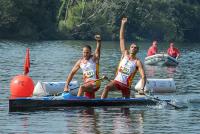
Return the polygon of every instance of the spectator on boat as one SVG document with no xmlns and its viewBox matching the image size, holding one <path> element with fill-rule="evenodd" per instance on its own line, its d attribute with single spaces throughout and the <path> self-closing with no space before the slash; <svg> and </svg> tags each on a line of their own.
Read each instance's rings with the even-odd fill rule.
<svg viewBox="0 0 200 134">
<path fill-rule="evenodd" d="M 69 90 L 69 86 L 68 86 L 73 77 L 80 68 L 82 69 L 83 74 L 83 78 L 84 84 L 80 86 L 77 96 L 82 96 L 84 92 L 85 94 L 85 96 L 89 98 L 95 98 L 95 93 L 100 87 L 100 80 L 98 80 L 99 78 L 99 65 L 100 55 L 101 43 L 101 39 L 100 35 L 95 35 L 96 43 L 96 49 L 93 55 L 92 56 L 92 51 L 90 46 L 89 45 L 85 45 L 83 48 L 82 54 L 82 58 L 78 60 L 72 69 L 67 78 L 65 87 L 64 88 L 64 92 L 68 92 Z"/>
<path fill-rule="evenodd" d="M 103 98 L 107 98 L 108 94 L 109 91 L 113 90 L 117 90 L 121 91 L 122 95 L 122 97 L 126 98 L 130 98 L 130 90 L 133 78 L 138 70 L 142 78 L 142 88 L 140 91 L 141 94 L 144 94 L 144 87 L 146 83 L 146 76 L 143 67 L 142 63 L 136 56 L 137 52 L 139 51 L 139 47 L 134 43 L 131 44 L 129 50 L 125 48 L 125 41 L 124 37 L 125 25 L 127 21 L 127 18 L 123 18 L 121 22 L 120 35 L 120 46 L 122 57 L 121 55 L 121 60 L 119 64 L 115 78 L 115 79 L 110 81 L 105 87 L 101 96 L 102 100 Z"/>
<path fill-rule="evenodd" d="M 180 55 L 180 51 L 176 48 L 174 47 L 174 43 L 172 42 L 171 41 L 170 46 L 167 51 L 167 54 L 172 57 L 178 59 L 178 58 Z"/>
<path fill-rule="evenodd" d="M 156 54 L 158 52 L 157 45 L 157 41 L 154 40 L 152 43 L 151 47 L 148 49 L 147 56 L 151 56 Z"/>
</svg>

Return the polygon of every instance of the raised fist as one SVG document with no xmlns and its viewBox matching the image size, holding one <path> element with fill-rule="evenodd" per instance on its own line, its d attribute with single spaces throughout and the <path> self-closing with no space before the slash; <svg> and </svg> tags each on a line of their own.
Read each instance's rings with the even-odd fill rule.
<svg viewBox="0 0 200 134">
<path fill-rule="evenodd" d="M 122 21 L 121 21 L 123 24 L 127 22 L 127 18 L 122 18 Z"/>
<path fill-rule="evenodd" d="M 95 35 L 95 39 L 98 41 L 101 41 L 101 36 L 99 35 Z"/>
</svg>

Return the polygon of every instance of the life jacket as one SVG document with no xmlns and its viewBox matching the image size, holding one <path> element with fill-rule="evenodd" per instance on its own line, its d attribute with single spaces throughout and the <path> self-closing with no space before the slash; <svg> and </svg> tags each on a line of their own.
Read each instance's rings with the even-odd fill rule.
<svg viewBox="0 0 200 134">
<path fill-rule="evenodd" d="M 151 46 L 148 51 L 147 56 L 155 55 L 157 52 L 157 47 L 155 47 Z"/>
<path fill-rule="evenodd" d="M 168 55 L 169 55 L 175 58 L 178 56 L 179 52 L 180 51 L 176 48 L 169 48 L 168 51 Z"/>
</svg>

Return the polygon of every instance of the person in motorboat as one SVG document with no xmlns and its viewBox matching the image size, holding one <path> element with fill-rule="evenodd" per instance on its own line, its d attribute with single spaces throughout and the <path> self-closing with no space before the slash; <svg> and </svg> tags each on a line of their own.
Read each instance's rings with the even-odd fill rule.
<svg viewBox="0 0 200 134">
<path fill-rule="evenodd" d="M 157 41 L 155 39 L 152 43 L 152 44 L 148 50 L 147 55 L 147 56 L 151 56 L 156 54 L 158 51 L 157 45 Z"/>
<path fill-rule="evenodd" d="M 172 57 L 178 59 L 178 58 L 180 55 L 180 51 L 178 50 L 179 49 L 174 47 L 174 43 L 172 42 L 170 42 L 170 46 L 167 51 L 167 54 Z"/>
<path fill-rule="evenodd" d="M 104 88 L 103 92 L 101 96 L 102 99 L 107 98 L 108 94 L 109 91 L 114 90 L 120 90 L 122 94 L 122 97 L 126 98 L 130 98 L 130 92 L 132 81 L 137 71 L 139 71 L 140 74 L 142 79 L 142 88 L 140 92 L 142 94 L 144 94 L 144 87 L 146 83 L 146 77 L 144 69 L 142 63 L 136 56 L 137 52 L 139 51 L 139 47 L 134 43 L 131 44 L 129 50 L 125 48 L 125 41 L 124 37 L 125 25 L 127 21 L 127 18 L 123 18 L 121 22 L 120 35 L 120 46 L 122 57 L 121 55 L 121 60 L 119 64 L 115 78 L 115 79 L 110 81 Z"/>
<path fill-rule="evenodd" d="M 91 46 L 87 45 L 84 46 L 82 52 L 82 58 L 78 60 L 67 77 L 66 82 L 64 89 L 64 93 L 69 92 L 69 84 L 78 70 L 81 68 L 83 73 L 83 78 L 84 84 L 82 84 L 79 88 L 77 96 L 82 96 L 84 92 L 85 93 L 85 97 L 90 98 L 95 98 L 95 93 L 100 87 L 100 83 L 101 83 L 99 79 L 99 62 L 100 58 L 101 40 L 101 36 L 99 35 L 95 35 L 96 43 L 96 49 L 93 55 L 92 53 Z"/>
</svg>

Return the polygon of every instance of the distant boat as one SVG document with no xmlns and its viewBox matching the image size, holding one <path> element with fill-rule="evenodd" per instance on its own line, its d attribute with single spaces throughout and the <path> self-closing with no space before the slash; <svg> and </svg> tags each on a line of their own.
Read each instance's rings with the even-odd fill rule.
<svg viewBox="0 0 200 134">
<path fill-rule="evenodd" d="M 180 63 L 177 61 L 178 60 L 172 57 L 167 54 L 163 53 L 164 54 L 157 54 L 150 56 L 146 57 L 144 63 L 147 65 L 153 65 L 168 66 L 176 66 Z"/>
</svg>

